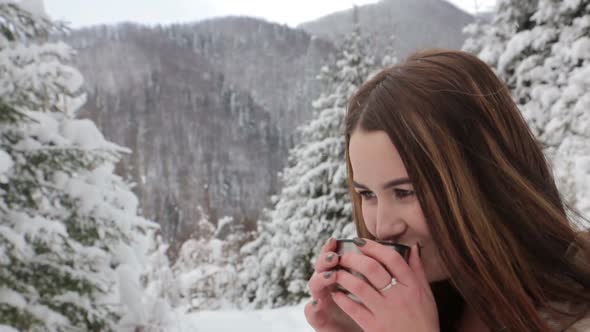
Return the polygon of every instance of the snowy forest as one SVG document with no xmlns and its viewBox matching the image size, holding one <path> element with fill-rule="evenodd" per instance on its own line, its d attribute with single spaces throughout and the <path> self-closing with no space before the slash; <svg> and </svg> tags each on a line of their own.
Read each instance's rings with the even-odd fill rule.
<svg viewBox="0 0 590 332">
<path fill-rule="evenodd" d="M 189 24 L 150 27 L 128 24 L 71 30 L 65 24 L 52 20 L 36 1 L 0 0 L 0 332 L 27 331 L 233 331 L 238 323 L 246 331 L 313 331 L 304 320 L 301 304 L 309 300 L 308 281 L 313 271 L 314 258 L 327 238 L 347 238 L 355 236 L 347 179 L 342 122 L 350 95 L 379 70 L 424 47 L 444 47 L 467 50 L 485 60 L 507 84 L 522 113 L 544 148 L 564 199 L 584 215 L 590 214 L 590 0 L 498 0 L 493 12 L 473 17 L 441 0 L 382 0 L 304 24 L 296 29 L 247 17 L 217 19 Z M 428 24 L 410 30 L 412 15 L 420 15 Z"/>
</svg>

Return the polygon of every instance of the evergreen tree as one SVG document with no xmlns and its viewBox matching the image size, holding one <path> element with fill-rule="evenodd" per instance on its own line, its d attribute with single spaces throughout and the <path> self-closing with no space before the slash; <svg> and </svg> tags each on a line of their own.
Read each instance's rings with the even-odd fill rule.
<svg viewBox="0 0 590 332">
<path fill-rule="evenodd" d="M 307 283 L 313 272 L 313 263 L 323 243 L 330 237 L 340 238 L 353 236 L 355 232 L 352 220 L 352 207 L 347 188 L 347 176 L 343 130 L 343 122 L 347 101 L 358 87 L 367 79 L 374 66 L 373 59 L 365 53 L 358 27 L 347 39 L 337 60 L 333 66 L 323 68 L 319 77 L 327 83 L 327 90 L 313 104 L 315 112 L 314 119 L 298 128 L 299 142 L 290 150 L 288 165 L 281 174 L 282 191 L 275 197 L 273 207 L 264 213 L 265 217 L 259 222 L 258 238 L 244 247 L 242 251 L 248 254 L 243 263 L 243 294 L 249 300 L 254 300 L 255 306 L 279 306 L 297 303 L 304 297 L 308 296 Z"/>
<path fill-rule="evenodd" d="M 498 0 L 495 16 L 491 23 L 479 22 L 465 29 L 471 36 L 463 46 L 466 50 L 477 54 L 495 68 L 497 72 L 507 83 L 525 118 L 540 141 L 553 165 L 553 170 L 564 197 L 578 210 L 590 216 L 590 107 L 590 23 L 590 0 L 561 1 L 547 0 L 526 1 Z"/>
<path fill-rule="evenodd" d="M 190 310 L 206 310 L 229 309 L 239 306 L 238 300 L 241 296 L 241 289 L 236 287 L 238 275 L 236 263 L 241 260 L 239 250 L 246 240 L 251 240 L 250 235 L 241 224 L 231 217 L 224 217 L 220 219 L 216 228 L 208 219 L 208 215 L 201 210 L 201 218 L 197 225 L 197 233 L 183 243 L 180 249 L 178 258 L 173 267 L 176 279 L 180 287 L 180 291 L 182 298 L 190 304 Z"/>
<path fill-rule="evenodd" d="M 60 29 L 36 7 L 20 7 L 26 2 L 0 1 L 0 327 L 25 331 L 116 331 L 133 330 L 136 325 L 121 326 L 119 319 L 131 324 L 139 323 L 131 313 L 145 310 L 138 306 L 142 301 L 140 278 L 147 262 L 147 250 L 153 247 L 152 233 L 158 226 L 136 215 L 138 201 L 124 180 L 113 174 L 114 166 L 122 152 L 127 150 L 107 141 L 91 121 L 75 118 L 75 113 L 84 103 L 84 95 L 80 90 L 84 79 L 76 69 L 67 64 L 75 52 L 65 44 L 46 42 L 49 34 Z M 126 285 L 137 285 L 140 292 L 134 295 Z"/>
</svg>

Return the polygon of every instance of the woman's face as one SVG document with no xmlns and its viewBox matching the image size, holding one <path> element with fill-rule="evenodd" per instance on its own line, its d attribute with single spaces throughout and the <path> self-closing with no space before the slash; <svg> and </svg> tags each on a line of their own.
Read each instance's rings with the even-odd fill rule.
<svg viewBox="0 0 590 332">
<path fill-rule="evenodd" d="M 396 148 L 384 131 L 367 131 L 356 129 L 351 136 L 349 148 L 349 154 L 352 168 L 355 191 L 361 196 L 362 204 L 362 214 L 367 228 L 374 237 L 380 240 L 390 240 L 410 246 L 418 242 L 422 247 L 421 253 L 426 274 L 430 282 L 446 279 L 448 275 L 438 257 L 438 251 L 431 238 L 426 221 L 405 167 Z"/>
</svg>

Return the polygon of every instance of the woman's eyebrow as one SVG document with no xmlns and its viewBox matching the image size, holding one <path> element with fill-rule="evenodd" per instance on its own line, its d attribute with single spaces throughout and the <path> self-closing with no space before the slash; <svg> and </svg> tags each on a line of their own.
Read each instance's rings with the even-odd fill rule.
<svg viewBox="0 0 590 332">
<path fill-rule="evenodd" d="M 398 185 L 404 184 L 411 183 L 411 180 L 408 178 L 399 178 L 401 179 L 397 179 L 386 182 L 382 187 L 384 190 Z M 367 190 L 369 188 L 365 185 L 357 182 L 353 180 L 352 182 L 353 182 L 354 187 Z"/>
</svg>

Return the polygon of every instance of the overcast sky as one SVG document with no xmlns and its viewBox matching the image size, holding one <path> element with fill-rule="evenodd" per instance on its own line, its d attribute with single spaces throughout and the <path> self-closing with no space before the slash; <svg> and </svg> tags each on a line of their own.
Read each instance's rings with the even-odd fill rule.
<svg viewBox="0 0 590 332">
<path fill-rule="evenodd" d="M 315 19 L 333 12 L 350 8 L 353 4 L 360 5 L 378 2 L 374 0 L 231 0 L 45 0 L 45 8 L 51 18 L 68 21 L 74 28 L 91 25 L 127 21 L 149 24 L 162 24 L 188 22 L 193 22 L 206 18 L 231 15 L 244 15 L 258 17 L 274 22 L 287 24 L 293 27 L 300 23 Z M 491 7 L 496 0 L 448 0 L 458 7 L 468 12 L 475 12 L 476 3 L 480 10 Z"/>
</svg>

